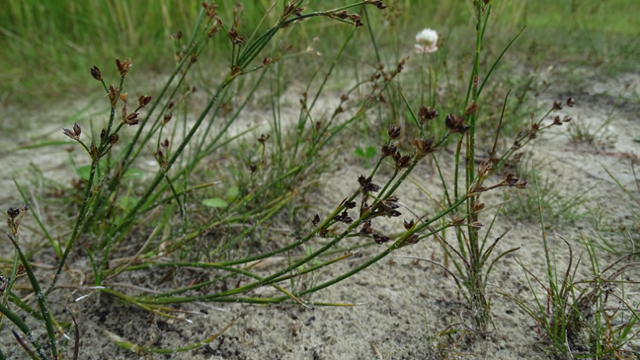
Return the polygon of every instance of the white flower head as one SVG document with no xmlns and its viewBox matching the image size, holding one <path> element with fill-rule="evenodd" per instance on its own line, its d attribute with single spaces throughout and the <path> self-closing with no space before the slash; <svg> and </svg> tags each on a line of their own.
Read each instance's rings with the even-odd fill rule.
<svg viewBox="0 0 640 360">
<path fill-rule="evenodd" d="M 426 28 L 428 29 L 424 29 L 416 35 L 416 40 L 417 44 L 415 44 L 416 52 L 419 53 L 429 53 L 434 52 L 438 50 L 437 44 L 438 40 L 438 35 L 436 31 Z"/>
</svg>

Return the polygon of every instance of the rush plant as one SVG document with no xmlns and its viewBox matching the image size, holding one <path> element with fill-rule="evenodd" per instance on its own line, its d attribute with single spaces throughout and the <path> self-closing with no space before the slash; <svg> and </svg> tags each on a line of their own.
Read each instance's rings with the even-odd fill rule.
<svg viewBox="0 0 640 360">
<path fill-rule="evenodd" d="M 483 90 L 501 58 L 518 36 L 514 37 L 489 69 L 481 69 L 483 42 L 492 7 L 491 1 L 474 1 L 473 13 L 476 23 L 474 60 L 462 108 L 441 118 L 433 103 L 413 107 L 396 82 L 409 58 L 403 58 L 391 66 L 377 65 L 365 79 L 350 85 L 331 112 L 324 118 L 314 118 L 318 100 L 342 53 L 362 23 L 366 8 L 386 9 L 382 0 L 366 0 L 324 11 L 308 11 L 302 7 L 302 1 L 286 1 L 275 24 L 262 32 L 265 16 L 252 32 L 245 32 L 240 7 L 235 7 L 233 21 L 222 22 L 214 2 L 205 2 L 191 35 L 175 32 L 177 66 L 157 96 L 141 95 L 134 106 L 127 106 L 125 88 L 133 60 L 116 60 L 119 85 L 107 85 L 98 66 L 91 69 L 91 74 L 106 92 L 108 118 L 100 132 L 91 136 L 78 125 L 62 131 L 87 153 L 89 162 L 73 226 L 63 246 L 50 239 L 59 259 L 50 284 L 42 291 L 17 246 L 10 283 L 4 291 L 6 300 L 26 310 L 12 293 L 11 284 L 19 274 L 18 259 L 23 263 L 39 302 L 41 313 L 26 311 L 46 324 L 53 358 L 57 358 L 53 320 L 45 299 L 60 286 L 63 271 L 70 265 L 69 255 L 83 244 L 92 269 L 91 286 L 75 283 L 63 285 L 84 293 L 76 301 L 92 296 L 110 296 L 159 316 L 190 322 L 174 304 L 201 302 L 267 304 L 289 303 L 304 306 L 352 306 L 356 304 L 312 301 L 310 295 L 355 275 L 399 249 L 433 238 L 441 245 L 454 265 L 439 264 L 451 275 L 466 302 L 476 330 L 484 331 L 491 321 L 487 287 L 488 276 L 496 262 L 516 248 L 501 252 L 496 249 L 503 234 L 490 241 L 481 219 L 485 193 L 500 188 L 526 189 L 526 183 L 507 171 L 502 177 L 496 176 L 506 163 L 519 159 L 518 150 L 537 137 L 541 130 L 564 123 L 559 116 L 547 124 L 548 115 L 565 105 L 555 101 L 547 114 L 532 122 L 509 143 L 501 139 L 502 117 L 496 126 L 495 139 L 489 139 L 490 159 L 479 161 L 478 150 L 478 123 L 483 120 Z M 193 193 L 210 190 L 214 182 L 194 183 L 195 173 L 217 152 L 251 131 L 230 135 L 231 127 L 268 72 L 285 60 L 288 49 L 285 40 L 301 22 L 319 16 L 354 27 L 342 44 L 315 92 L 307 91 L 301 96 L 299 117 L 290 131 L 281 127 L 276 103 L 271 134 L 261 134 L 245 159 L 245 166 L 232 169 L 236 182 L 206 201 L 194 200 Z M 372 110 L 386 111 L 386 94 L 393 92 L 400 100 L 390 112 L 396 114 L 398 105 L 406 107 L 411 125 L 391 124 L 378 151 L 363 152 L 374 168 L 353 179 L 354 189 L 330 211 L 315 214 L 297 230 L 294 240 L 276 241 L 269 249 L 253 248 L 247 240 L 290 204 L 297 194 L 312 183 L 313 169 L 332 153 L 328 146 L 346 128 L 366 119 Z M 401 218 L 399 190 L 420 162 L 433 161 L 440 175 L 443 201 L 434 200 L 438 209 L 434 214 L 404 216 L 401 233 L 387 233 L 379 223 L 382 218 Z M 230 44 L 232 54 L 224 75 L 193 121 L 188 121 L 189 97 L 195 92 L 187 77 L 208 42 L 219 36 Z M 132 296 L 116 290 L 114 279 L 124 272 L 144 273 L 164 271 L 167 279 L 189 267 L 207 271 L 212 279 Z M 285 285 L 349 257 L 354 253 L 334 254 L 346 240 L 357 236 L 381 249 L 361 264 L 331 278 L 285 289 Z M 107 334 L 118 346 L 136 352 L 169 353 L 193 350 L 210 342 L 229 327 L 231 323 L 214 336 L 176 349 L 142 347 L 118 336 Z M 127 180 L 147 150 L 157 165 L 156 174 L 142 184 L 142 190 L 130 187 Z M 253 85 L 233 115 L 225 118 L 219 114 L 236 95 L 232 86 L 237 79 L 252 77 Z M 289 261 L 263 273 L 254 266 L 275 256 L 287 256 Z M 213 289 L 233 276 L 245 280 L 243 285 Z M 274 288 L 280 296 L 259 297 L 254 290 L 267 286 Z M 22 330 L 22 326 L 5 302 L 1 311 Z M 445 124 L 445 133 L 435 135 L 429 131 L 436 120 Z M 127 244 L 136 249 L 133 256 L 115 257 Z M 441 151 L 450 141 L 455 145 L 454 158 Z M 448 160 L 454 176 L 447 178 L 441 167 Z M 137 131 L 128 139 L 122 130 L 131 126 Z M 388 176 L 379 170 L 384 165 L 393 169 Z M 9 211 L 10 221 L 24 215 Z M 278 42 L 265 57 L 268 43 Z M 315 238 L 323 239 L 321 245 L 310 245 Z M 454 242 L 442 234 L 454 233 Z M 408 144 L 405 140 L 411 134 L 417 134 Z M 267 12 L 276 11 L 277 1 Z"/>
</svg>

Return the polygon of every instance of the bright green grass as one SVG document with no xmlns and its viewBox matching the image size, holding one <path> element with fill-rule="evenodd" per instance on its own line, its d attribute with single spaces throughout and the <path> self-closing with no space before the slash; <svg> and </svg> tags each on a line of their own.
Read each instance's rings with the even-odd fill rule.
<svg viewBox="0 0 640 360">
<path fill-rule="evenodd" d="M 0 0 L 0 101 L 22 103 L 27 95 L 61 95 L 61 88 L 82 88 L 92 81 L 88 75 L 88 68 L 95 64 L 103 68 L 111 66 L 114 58 L 132 57 L 136 67 L 158 73 L 166 73 L 172 69 L 174 45 L 168 36 L 181 29 L 187 36 L 200 9 L 200 1 L 156 0 L 99 0 L 71 1 Z M 564 64 L 571 66 L 600 66 L 608 74 L 633 70 L 639 51 L 640 22 L 634 20 L 640 10 L 640 3 L 635 0 L 537 0 L 496 1 L 486 44 L 489 56 L 494 56 L 525 25 L 526 30 L 508 54 L 506 63 L 535 65 Z M 474 39 L 468 36 L 472 22 L 469 1 L 442 2 L 419 0 L 387 0 L 388 9 L 383 12 L 368 12 L 385 62 L 392 63 L 411 53 L 415 33 L 425 27 L 434 28 L 445 37 L 449 63 L 456 64 L 467 54 Z M 349 29 L 322 22 L 310 22 L 299 28 L 300 33 L 292 38 L 293 52 L 302 52 L 309 46 L 329 56 L 337 50 L 332 39 L 344 36 Z M 257 24 L 270 4 L 268 0 L 244 1 L 243 19 L 246 24 Z M 356 40 L 346 53 L 349 58 L 373 53 L 367 30 L 358 31 Z M 226 37 L 218 35 L 203 60 L 215 64 L 210 59 L 230 57 L 230 51 Z M 219 1 L 221 18 L 230 26 L 234 1 Z M 312 0 L 308 9 L 325 8 L 342 2 L 334 0 Z M 282 3 L 263 27 L 268 26 L 282 10 Z M 250 29 L 240 27 L 240 34 L 248 38 Z M 314 67 L 302 64 L 300 71 L 311 71 Z M 321 40 L 317 43 L 312 42 L 316 36 Z"/>
</svg>

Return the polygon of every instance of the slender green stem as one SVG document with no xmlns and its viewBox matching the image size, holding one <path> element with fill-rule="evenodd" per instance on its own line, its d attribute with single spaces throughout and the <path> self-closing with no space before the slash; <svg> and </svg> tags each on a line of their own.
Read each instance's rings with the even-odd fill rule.
<svg viewBox="0 0 640 360">
<path fill-rule="evenodd" d="M 0 303 L 0 313 L 4 314 L 7 318 L 11 321 L 24 333 L 27 338 L 36 349 L 41 359 L 48 359 L 39 343 L 33 335 L 31 330 L 21 318 L 6 307 Z"/>
<path fill-rule="evenodd" d="M 42 314 L 45 324 L 52 354 L 54 359 L 58 359 L 58 354 L 55 333 L 53 326 L 52 316 L 49 309 L 46 299 L 46 295 L 42 293 L 41 289 L 37 280 L 27 259 L 24 255 L 13 237 L 9 236 L 9 237 L 19 254 L 21 261 L 24 266 Z M 18 325 L 13 319 L 11 320 L 17 325 Z M 30 335 L 25 332 L 25 334 Z M 21 328 L 21 330 L 25 330 Z"/>
<path fill-rule="evenodd" d="M 216 101 L 221 92 L 233 81 L 234 77 L 228 75 L 216 91 L 216 92 L 203 111 L 172 157 L 168 161 L 167 168 L 171 168 L 191 139 Z M 156 176 L 136 205 L 126 216 L 113 233 L 116 234 L 128 227 L 133 223 L 141 208 L 147 201 L 154 191 L 164 176 L 164 170 L 159 170 Z"/>
<path fill-rule="evenodd" d="M 63 253 L 61 257 L 52 282 L 48 289 L 45 291 L 45 296 L 51 292 L 55 285 L 63 268 L 67 258 L 73 246 L 79 237 L 81 228 L 88 211 L 89 205 L 92 198 L 92 188 L 95 177 L 96 169 L 100 159 L 96 157 L 92 162 L 90 172 L 90 176 L 87 184 L 84 198 L 73 232 L 66 245 Z M 112 108 L 112 114 L 115 112 Z"/>
</svg>

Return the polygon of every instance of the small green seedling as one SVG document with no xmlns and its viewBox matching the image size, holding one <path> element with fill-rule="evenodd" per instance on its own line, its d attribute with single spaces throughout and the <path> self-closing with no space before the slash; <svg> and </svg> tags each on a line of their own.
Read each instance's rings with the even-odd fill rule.
<svg viewBox="0 0 640 360">
<path fill-rule="evenodd" d="M 364 151 L 362 148 L 358 147 L 354 152 L 355 155 L 364 159 L 365 161 L 365 167 L 369 169 L 369 159 L 373 158 L 376 154 L 377 153 L 377 149 L 372 146 L 368 146 Z"/>
<path fill-rule="evenodd" d="M 219 197 L 210 198 L 202 201 L 202 204 L 209 207 L 218 208 L 223 208 L 228 206 L 229 202 L 231 202 L 237 197 L 239 193 L 239 189 L 236 187 L 230 187 L 227 192 L 226 201 Z"/>
</svg>

